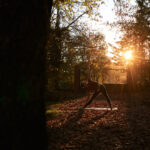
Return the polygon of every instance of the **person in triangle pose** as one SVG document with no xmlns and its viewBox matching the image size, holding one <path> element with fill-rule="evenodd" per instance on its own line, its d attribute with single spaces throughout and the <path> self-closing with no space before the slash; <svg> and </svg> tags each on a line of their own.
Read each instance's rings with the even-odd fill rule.
<svg viewBox="0 0 150 150">
<path fill-rule="evenodd" d="M 98 96 L 99 93 L 102 93 L 106 99 L 109 105 L 109 106 L 111 109 L 112 111 L 112 106 L 110 98 L 108 95 L 107 91 L 104 85 L 102 84 L 97 83 L 99 82 L 93 81 L 90 79 L 89 78 L 87 82 L 81 82 L 81 87 L 87 88 L 88 96 L 87 95 L 87 100 L 89 100 L 85 105 L 84 108 L 88 106 L 94 99 L 97 95 Z M 91 98 L 89 101 L 90 96 L 91 92 L 93 94 Z"/>
</svg>

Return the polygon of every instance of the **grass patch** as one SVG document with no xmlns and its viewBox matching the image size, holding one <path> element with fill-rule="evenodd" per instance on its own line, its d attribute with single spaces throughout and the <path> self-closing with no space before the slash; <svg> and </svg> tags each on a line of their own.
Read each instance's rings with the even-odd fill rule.
<svg viewBox="0 0 150 150">
<path fill-rule="evenodd" d="M 58 105 L 54 105 L 56 106 L 53 105 L 51 106 L 49 106 L 46 110 L 46 114 L 47 118 L 52 118 L 50 119 L 55 118 L 61 115 L 61 111 L 59 110 L 58 109 Z"/>
</svg>

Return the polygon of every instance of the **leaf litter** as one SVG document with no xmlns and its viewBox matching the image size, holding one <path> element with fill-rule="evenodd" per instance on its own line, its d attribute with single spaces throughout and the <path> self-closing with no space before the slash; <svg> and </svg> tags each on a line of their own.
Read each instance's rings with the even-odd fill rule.
<svg viewBox="0 0 150 150">
<path fill-rule="evenodd" d="M 149 150 L 150 148 L 150 141 L 149 143 L 150 135 L 150 117 L 149 106 L 137 102 L 135 107 L 134 103 L 130 103 L 130 101 L 116 100 L 112 101 L 114 107 L 118 107 L 118 110 L 114 111 L 103 110 L 99 111 L 100 110 L 95 110 L 85 109 L 87 110 L 77 109 L 78 108 L 82 108 L 86 102 L 86 98 L 76 99 L 68 102 L 64 102 L 59 105 L 54 105 L 50 106 L 56 110 L 57 110 L 57 115 L 53 117 L 49 117 L 47 114 L 47 128 L 49 139 L 49 149 L 56 150 L 68 150 L 70 149 L 77 150 L 129 150 L 133 149 L 140 150 L 144 150 L 142 149 Z M 93 107 L 100 108 L 107 108 L 108 106 L 105 100 L 96 100 L 88 106 L 89 108 Z M 73 109 L 67 109 L 71 107 Z"/>
</svg>

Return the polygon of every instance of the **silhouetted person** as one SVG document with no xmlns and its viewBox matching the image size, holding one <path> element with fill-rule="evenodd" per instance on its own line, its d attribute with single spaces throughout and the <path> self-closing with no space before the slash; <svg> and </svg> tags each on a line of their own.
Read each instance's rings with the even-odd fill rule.
<svg viewBox="0 0 150 150">
<path fill-rule="evenodd" d="M 99 93 L 102 93 L 106 99 L 112 111 L 112 107 L 110 97 L 109 97 L 106 89 L 104 85 L 100 84 L 97 82 L 93 81 L 89 79 L 88 78 L 88 82 L 83 82 L 81 83 L 81 87 L 83 87 L 87 88 L 88 93 L 87 100 L 89 100 L 86 104 L 85 104 L 84 108 L 92 102 L 96 96 L 98 96 Z M 90 100 L 89 99 L 90 97 L 90 93 L 92 93 L 93 94 Z"/>
</svg>

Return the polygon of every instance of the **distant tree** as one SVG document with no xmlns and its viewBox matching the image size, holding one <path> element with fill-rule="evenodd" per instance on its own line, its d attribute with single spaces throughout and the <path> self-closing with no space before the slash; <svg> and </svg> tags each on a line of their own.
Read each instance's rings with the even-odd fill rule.
<svg viewBox="0 0 150 150">
<path fill-rule="evenodd" d="M 121 19 L 119 22 L 122 28 L 122 30 L 124 33 L 122 40 L 119 42 L 122 50 L 133 50 L 135 60 L 134 67 L 135 70 L 138 70 L 138 76 L 141 78 L 138 78 L 137 82 L 144 82 L 148 80 L 149 80 L 150 83 L 150 77 L 149 79 L 150 74 L 149 70 L 150 62 L 149 52 L 150 44 L 150 25 L 149 27 L 150 21 L 149 19 L 150 15 L 150 1 L 148 0 L 136 0 L 136 4 L 134 7 L 130 7 L 129 2 L 126 1 L 126 5 L 122 5 L 122 9 L 119 9 L 121 13 L 120 14 L 118 13 Z M 125 4 L 125 1 L 120 2 L 120 4 Z M 124 11 L 123 9 L 124 7 Z"/>
<path fill-rule="evenodd" d="M 90 69 L 90 75 L 92 79 L 93 77 L 93 80 L 99 81 L 100 78 L 102 83 L 104 79 L 104 77 L 105 77 L 107 73 L 106 66 L 109 62 L 109 60 L 107 56 L 106 55 L 107 50 L 107 46 L 104 35 L 100 33 L 95 33 L 97 34 L 90 34 L 89 37 L 89 42 L 88 46 L 89 46 L 88 52 L 89 51 L 88 61 Z"/>
<path fill-rule="evenodd" d="M 150 25 L 149 27 L 150 22 L 149 17 L 150 19 L 150 1 L 148 0 L 137 0 L 137 3 L 138 7 L 137 11 L 135 15 L 136 22 L 133 29 L 134 29 L 134 33 L 136 37 L 136 40 L 138 44 L 136 44 L 136 56 L 138 60 L 139 65 L 138 67 L 140 71 L 140 82 L 143 84 L 147 84 L 149 82 L 150 85 L 150 77 L 149 79 L 150 73 L 150 49 Z"/>
<path fill-rule="evenodd" d="M 69 0 L 59 1 L 55 0 L 54 3 L 52 10 L 52 14 L 50 22 L 52 27 L 56 28 L 58 25 L 63 28 L 63 27 L 67 28 L 69 27 L 84 15 L 86 14 L 90 17 L 94 18 L 96 16 L 100 15 L 98 11 L 94 11 L 100 8 L 99 7 L 105 2 L 102 0 L 89 0 L 91 1 L 85 0 L 86 1 Z"/>
<path fill-rule="evenodd" d="M 52 15 L 50 20 L 50 24 L 51 28 L 50 37 L 54 36 L 48 40 L 53 40 L 53 44 L 49 47 L 48 57 L 49 61 L 49 66 L 48 68 L 52 71 L 50 71 L 53 78 L 51 81 L 54 89 L 59 89 L 60 73 L 62 71 L 61 67 L 63 62 L 62 59 L 64 51 L 69 50 L 69 45 L 71 45 L 71 44 L 66 44 L 66 42 L 68 43 L 68 39 L 69 37 L 70 41 L 74 41 L 73 39 L 75 36 L 77 32 L 75 31 L 80 30 L 78 25 L 75 27 L 78 29 L 74 29 L 75 26 L 73 25 L 84 15 L 89 15 L 87 16 L 92 17 L 99 14 L 97 13 L 95 13 L 94 9 L 98 8 L 102 3 L 103 5 L 103 1 L 101 0 L 84 1 L 79 2 L 75 0 L 71 1 L 65 0 L 67 1 L 54 1 L 54 4 L 51 13 Z M 64 44 L 66 47 L 68 45 L 68 49 L 67 47 L 64 48 Z M 66 40 L 67 38 L 67 42 Z"/>
</svg>

